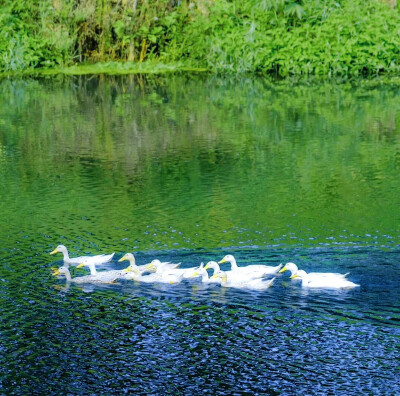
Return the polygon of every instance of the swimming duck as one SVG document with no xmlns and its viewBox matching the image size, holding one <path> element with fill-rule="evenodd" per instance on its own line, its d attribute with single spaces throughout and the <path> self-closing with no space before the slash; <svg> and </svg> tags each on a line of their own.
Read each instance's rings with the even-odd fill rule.
<svg viewBox="0 0 400 396">
<path fill-rule="evenodd" d="M 230 270 L 228 271 L 224 271 L 227 277 L 227 281 L 232 281 L 240 279 L 241 280 L 250 280 L 263 277 L 263 274 L 259 274 L 261 273 L 256 271 L 245 273 L 236 272 L 234 271 Z M 204 268 L 205 270 L 210 269 L 214 270 L 213 271 L 213 275 L 220 271 L 220 267 L 218 263 L 214 261 L 209 261 Z M 213 278 L 211 275 L 212 282 L 216 282 L 217 280 L 220 284 L 220 279 L 218 278 Z"/>
<path fill-rule="evenodd" d="M 155 259 L 145 266 L 145 270 L 150 271 L 148 272 L 153 272 L 161 276 L 165 273 L 178 275 L 182 275 L 184 279 L 191 278 L 193 273 L 197 268 L 198 267 L 186 268 L 188 269 L 180 268 L 176 268 L 176 263 L 174 268 L 170 263 L 163 263 L 158 260 L 159 259 Z"/>
<path fill-rule="evenodd" d="M 302 282 L 302 287 L 315 288 L 338 289 L 349 289 L 354 288 L 360 286 L 344 278 L 336 277 L 321 277 L 312 279 L 304 270 L 298 270 L 296 274 L 290 276 L 291 279 L 300 278 Z"/>
<path fill-rule="evenodd" d="M 307 274 L 309 279 L 311 280 L 328 277 L 332 278 L 345 279 L 346 277 L 349 273 L 344 274 L 336 273 L 319 273 L 313 272 Z M 291 275 L 295 275 L 299 270 L 296 264 L 292 262 L 289 262 L 285 264 L 285 266 L 278 273 L 282 273 L 286 271 L 290 271 Z M 294 279 L 298 279 L 299 277 L 295 278 L 291 278 Z"/>
<path fill-rule="evenodd" d="M 231 269 L 232 273 L 244 276 L 254 273 L 253 274 L 255 278 L 255 273 L 257 273 L 260 275 L 257 277 L 261 277 L 278 273 L 282 267 L 282 263 L 277 266 L 255 265 L 248 265 L 243 267 L 239 267 L 236 262 L 234 256 L 230 255 L 226 255 L 223 259 L 218 262 L 218 264 L 229 262 L 231 265 Z"/>
<path fill-rule="evenodd" d="M 130 262 L 129 266 L 127 268 L 119 270 L 110 270 L 99 272 L 97 272 L 95 263 L 91 261 L 86 260 L 77 266 L 77 268 L 81 268 L 83 266 L 87 266 L 90 270 L 91 275 L 109 279 L 110 278 L 114 278 L 135 279 L 142 274 L 141 272 L 134 262 Z M 123 261 L 121 258 L 119 261 Z"/>
<path fill-rule="evenodd" d="M 119 261 L 129 260 L 130 264 L 127 268 L 121 271 L 123 279 L 131 279 L 135 280 L 139 282 L 148 283 L 166 283 L 173 284 L 180 283 L 183 278 L 183 273 L 177 273 L 172 271 L 177 271 L 176 266 L 180 264 L 162 263 L 158 260 L 152 260 L 156 262 L 152 264 L 152 263 L 141 266 L 136 266 L 134 256 L 130 253 L 126 253 Z M 148 275 L 142 275 L 146 272 L 155 272 Z"/>
<path fill-rule="evenodd" d="M 206 269 L 208 264 L 214 262 L 209 262 L 205 267 L 203 262 L 193 273 L 192 272 L 191 278 L 201 276 L 201 279 L 202 283 L 221 283 L 221 279 L 219 278 L 210 278 L 208 273 Z M 215 261 L 214 263 L 218 266 L 218 265 Z M 207 268 L 212 268 L 211 266 Z"/>
<path fill-rule="evenodd" d="M 61 274 L 66 276 L 67 282 L 72 282 L 81 284 L 86 283 L 112 283 L 116 281 L 118 277 L 106 276 L 101 276 L 102 273 L 98 273 L 97 275 L 89 275 L 78 277 L 72 278 L 70 274 L 69 268 L 65 266 L 63 266 L 54 271 L 53 274 L 54 276 L 61 275 Z"/>
<path fill-rule="evenodd" d="M 239 279 L 232 280 L 228 280 L 227 274 L 223 271 L 219 270 L 210 278 L 217 278 L 221 279 L 221 286 L 225 287 L 229 287 L 245 289 L 259 290 L 263 290 L 267 289 L 272 286 L 273 283 L 276 278 L 275 277 L 271 279 L 267 280 L 263 278 L 254 279 L 250 280 L 237 280 Z"/>
<path fill-rule="evenodd" d="M 130 272 L 136 272 L 136 274 L 139 270 L 139 274 L 140 274 L 147 269 L 146 268 L 147 264 L 138 266 L 137 264 L 136 266 L 136 261 L 134 255 L 131 253 L 126 253 L 125 255 L 118 260 L 118 262 L 127 261 L 129 261 L 130 265 L 128 266 L 126 270 L 130 269 L 129 270 Z"/>
<path fill-rule="evenodd" d="M 157 259 L 153 259 L 150 263 L 146 264 L 143 266 L 143 270 L 141 269 L 144 272 L 156 272 L 157 270 L 164 271 L 172 269 L 178 269 L 178 268 L 181 263 L 162 262 Z"/>
<path fill-rule="evenodd" d="M 114 255 L 114 253 L 107 255 L 104 254 L 92 256 L 83 256 L 72 258 L 70 258 L 68 252 L 67 248 L 63 245 L 59 245 L 49 254 L 53 255 L 57 253 L 62 253 L 63 257 L 64 263 L 70 264 L 77 265 L 85 261 L 89 262 L 93 262 L 97 264 L 105 263 L 110 261 Z"/>
</svg>

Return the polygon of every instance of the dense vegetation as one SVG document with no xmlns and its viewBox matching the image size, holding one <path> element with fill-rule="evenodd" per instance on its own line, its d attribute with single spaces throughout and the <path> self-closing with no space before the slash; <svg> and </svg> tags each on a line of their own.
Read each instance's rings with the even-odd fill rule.
<svg viewBox="0 0 400 396">
<path fill-rule="evenodd" d="M 204 68 L 211 71 L 225 73 L 272 73 L 283 76 L 292 75 L 349 76 L 399 72 L 400 66 L 400 11 L 379 0 L 192 0 L 56 0 L 2 0 L 0 11 L 0 70 L 7 72 L 101 62 L 121 61 L 138 63 L 149 62 Z"/>
</svg>

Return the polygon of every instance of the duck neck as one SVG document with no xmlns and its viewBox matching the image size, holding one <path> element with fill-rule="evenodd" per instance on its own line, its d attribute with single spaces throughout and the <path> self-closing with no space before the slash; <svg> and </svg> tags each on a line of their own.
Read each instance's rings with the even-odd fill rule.
<svg viewBox="0 0 400 396">
<path fill-rule="evenodd" d="M 202 278 L 202 282 L 207 282 L 209 280 L 209 276 L 207 271 L 203 269 L 203 271 L 201 273 Z"/>
<path fill-rule="evenodd" d="M 136 262 L 134 257 L 130 257 L 132 258 L 129 258 L 130 267 L 134 268 L 136 266 Z"/>
<path fill-rule="evenodd" d="M 65 263 L 66 262 L 69 263 L 70 261 L 69 255 L 67 250 L 66 249 L 62 251 L 63 255 L 63 259 Z"/>
<path fill-rule="evenodd" d="M 67 282 L 70 282 L 72 280 L 70 272 L 68 267 L 64 267 L 65 269 L 65 275 Z"/>
<path fill-rule="evenodd" d="M 230 261 L 231 265 L 231 270 L 237 269 L 238 267 L 238 266 L 234 257 L 232 257 Z"/>
<path fill-rule="evenodd" d="M 91 275 L 97 275 L 97 273 L 96 268 L 94 263 L 89 263 L 91 264 L 88 264 L 90 271 Z"/>
<path fill-rule="evenodd" d="M 292 263 L 287 263 L 286 265 L 288 270 L 291 272 L 291 275 L 295 275 L 298 271 L 298 268 L 296 264 Z"/>
<path fill-rule="evenodd" d="M 215 262 L 216 263 L 212 263 L 210 267 L 211 268 L 214 270 L 214 273 L 220 270 L 220 268 L 219 264 Z"/>
</svg>

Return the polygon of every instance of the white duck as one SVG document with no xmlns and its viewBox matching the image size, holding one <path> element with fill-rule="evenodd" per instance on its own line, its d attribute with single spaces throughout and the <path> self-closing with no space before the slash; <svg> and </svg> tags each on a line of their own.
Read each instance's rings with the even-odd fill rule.
<svg viewBox="0 0 400 396">
<path fill-rule="evenodd" d="M 157 270 L 162 271 L 160 272 L 165 271 L 173 269 L 178 269 L 178 268 L 181 263 L 162 262 L 158 259 L 154 259 L 149 263 L 142 266 L 141 267 L 143 268 L 139 268 L 144 272 L 156 272 Z"/>
<path fill-rule="evenodd" d="M 180 283 L 183 278 L 183 274 L 179 273 L 169 272 L 172 271 L 176 271 L 177 264 L 165 263 L 161 263 L 164 264 L 170 264 L 165 267 L 162 265 L 160 270 L 156 264 L 160 263 L 159 260 L 155 260 L 156 262 L 149 268 L 147 268 L 151 263 L 140 267 L 136 266 L 134 258 L 132 254 L 128 253 L 118 261 L 130 260 L 130 265 L 125 269 L 121 271 L 127 275 L 123 275 L 123 279 L 131 279 L 135 280 L 139 282 L 148 283 L 166 283 L 173 284 Z M 148 275 L 141 275 L 146 272 L 155 272 Z M 169 270 L 165 268 L 170 268 Z"/>
<path fill-rule="evenodd" d="M 87 260 L 77 266 L 76 268 L 80 268 L 84 266 L 88 267 L 90 270 L 90 276 L 100 279 L 107 283 L 109 283 L 115 281 L 116 279 L 124 277 L 125 274 L 124 274 L 123 270 L 115 270 L 103 271 L 99 272 L 96 270 L 96 266 L 94 262 Z"/>
<path fill-rule="evenodd" d="M 201 279 L 202 283 L 221 283 L 221 279 L 219 278 L 210 278 L 206 269 L 208 264 L 213 262 L 209 262 L 205 267 L 203 262 L 196 270 L 195 270 L 191 276 L 191 278 L 201 276 Z M 215 262 L 214 263 L 218 265 L 217 266 L 219 265 Z M 213 267 L 208 267 L 208 268 L 212 268 Z"/>
<path fill-rule="evenodd" d="M 230 270 L 228 271 L 224 271 L 227 277 L 228 282 L 229 281 L 234 281 L 239 279 L 242 280 L 250 280 L 260 278 L 264 275 L 260 275 L 260 273 L 256 271 L 247 273 L 240 273 Z M 204 268 L 205 270 L 210 269 L 214 270 L 212 275 L 213 275 L 220 271 L 220 267 L 218 263 L 214 261 L 209 261 Z M 217 280 L 220 284 L 220 279 L 218 278 L 213 278 L 211 275 L 212 282 L 216 282 Z"/>
<path fill-rule="evenodd" d="M 349 273 L 344 274 L 336 273 L 319 273 L 313 272 L 307 274 L 309 279 L 311 280 L 329 277 L 330 278 L 341 279 L 345 279 L 346 277 Z M 296 264 L 292 262 L 287 262 L 284 266 L 278 273 L 282 273 L 286 271 L 290 271 L 292 276 L 298 273 L 299 270 Z M 298 279 L 299 277 L 295 278 L 291 278 L 294 279 Z"/>
<path fill-rule="evenodd" d="M 105 276 L 98 276 L 103 273 L 99 273 L 96 275 L 89 275 L 78 277 L 72 278 L 70 274 L 69 268 L 65 266 L 63 266 L 54 271 L 53 274 L 54 276 L 61 275 L 65 275 L 67 282 L 72 282 L 81 284 L 88 283 L 100 283 L 104 284 L 105 283 L 107 284 L 115 282 L 117 279 L 117 277 Z"/>
<path fill-rule="evenodd" d="M 127 268 L 119 270 L 112 270 L 97 272 L 95 263 L 91 261 L 87 260 L 77 266 L 77 268 L 81 268 L 83 266 L 87 266 L 90 270 L 92 276 L 100 276 L 107 279 L 112 277 L 128 279 L 135 279 L 141 275 L 141 272 L 137 265 L 136 266 L 135 260 L 133 255 L 129 253 L 130 264 Z M 118 261 L 120 262 L 126 260 L 125 256 Z"/>
<path fill-rule="evenodd" d="M 302 282 L 302 287 L 313 288 L 339 289 L 349 289 L 359 287 L 359 285 L 352 282 L 344 278 L 336 277 L 321 277 L 312 279 L 304 270 L 298 270 L 296 274 L 293 275 L 289 278 L 293 279 L 296 278 L 300 278 Z"/>
<path fill-rule="evenodd" d="M 169 263 L 162 263 L 157 259 L 156 259 L 151 262 L 145 266 L 145 270 L 150 271 L 148 272 L 153 272 L 161 276 L 163 275 L 161 274 L 169 274 L 182 275 L 184 280 L 185 279 L 191 278 L 197 267 L 187 268 L 188 269 L 172 267 Z M 176 266 L 180 264 L 181 263 L 177 264 L 172 264 Z"/>
<path fill-rule="evenodd" d="M 236 262 L 234 256 L 230 255 L 226 255 L 223 259 L 218 262 L 218 264 L 229 262 L 231 265 L 231 269 L 232 273 L 244 276 L 252 274 L 253 278 L 255 278 L 257 273 L 259 274 L 257 277 L 261 277 L 278 273 L 282 267 L 282 263 L 277 266 L 255 265 L 248 265 L 243 267 L 239 267 Z"/>
<path fill-rule="evenodd" d="M 211 278 L 217 278 L 221 279 L 221 286 L 225 287 L 229 287 L 245 289 L 259 290 L 263 290 L 267 289 L 272 286 L 275 279 L 275 277 L 271 279 L 267 280 L 261 278 L 249 280 L 239 280 L 237 279 L 233 280 L 229 280 L 225 272 L 220 270 L 215 273 Z"/>
<path fill-rule="evenodd" d="M 126 269 L 128 272 L 128 268 L 130 272 L 134 272 L 138 273 L 139 271 L 139 275 L 146 270 L 147 264 L 138 266 L 137 264 L 136 266 L 136 261 L 134 255 L 131 253 L 127 253 L 119 259 L 118 262 L 127 261 L 129 261 L 130 265 Z"/>
<path fill-rule="evenodd" d="M 107 255 L 104 254 L 92 256 L 83 256 L 72 258 L 70 258 L 68 252 L 67 248 L 63 245 L 59 245 L 49 254 L 53 255 L 57 253 L 62 253 L 63 257 L 64 263 L 68 264 L 77 265 L 85 261 L 94 263 L 99 264 L 108 262 L 113 258 L 114 254 L 114 253 Z"/>
</svg>

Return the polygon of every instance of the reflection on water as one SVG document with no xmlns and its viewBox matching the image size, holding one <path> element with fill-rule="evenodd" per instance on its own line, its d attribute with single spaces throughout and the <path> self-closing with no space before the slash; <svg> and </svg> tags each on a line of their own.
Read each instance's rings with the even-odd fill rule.
<svg viewBox="0 0 400 396">
<path fill-rule="evenodd" d="M 398 394 L 398 346 L 400 313 L 399 262 L 400 145 L 398 88 L 387 86 L 371 89 L 341 85 L 306 86 L 247 79 L 237 81 L 191 76 L 170 76 L 153 78 L 130 77 L 88 77 L 0 82 L 0 394 L 246 394 Z M 351 273 L 349 278 L 362 286 L 354 291 L 305 290 L 282 273 L 272 288 L 260 293 L 189 282 L 176 285 L 139 284 L 125 281 L 115 285 L 65 287 L 65 281 L 51 277 L 50 267 L 62 264 L 48 253 L 63 242 L 73 255 L 117 252 L 108 269 L 127 265 L 116 261 L 126 252 L 134 252 L 139 265 L 156 258 L 182 262 L 185 268 L 221 258 L 229 252 L 236 256 L 240 265 L 261 264 L 273 265 L 293 261 L 308 271 Z M 75 270 L 75 275 L 86 274 L 85 270 Z"/>
<path fill-rule="evenodd" d="M 6 221 L 12 212 L 20 214 L 14 221 L 17 228 L 29 235 L 33 229 L 58 240 L 64 237 L 75 239 L 81 237 L 103 245 L 104 229 L 117 248 L 124 239 L 130 249 L 167 249 L 232 246 L 264 246 L 274 244 L 314 245 L 323 244 L 395 244 L 399 230 L 400 178 L 400 137 L 397 121 L 399 110 L 398 89 L 389 87 L 371 89 L 329 85 L 299 86 L 246 79 L 239 81 L 173 76 L 151 80 L 130 76 L 117 78 L 85 77 L 56 80 L 3 81 L 0 86 L 0 142 L 6 162 L 2 164 L 1 193 L 2 219 Z"/>
</svg>

